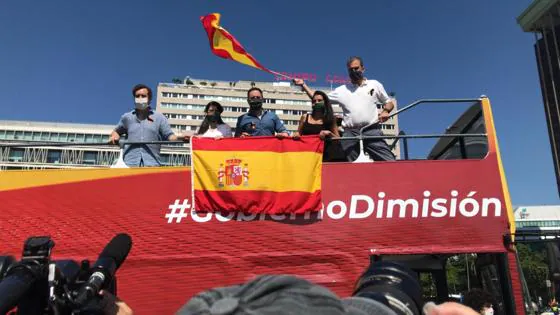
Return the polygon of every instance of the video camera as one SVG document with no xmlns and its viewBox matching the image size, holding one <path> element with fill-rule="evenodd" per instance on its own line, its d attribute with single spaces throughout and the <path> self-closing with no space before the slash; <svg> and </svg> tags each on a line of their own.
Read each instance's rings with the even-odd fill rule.
<svg viewBox="0 0 560 315">
<path fill-rule="evenodd" d="M 126 234 L 118 234 L 107 244 L 94 264 L 90 265 L 89 260 L 84 260 L 79 264 L 73 260 L 51 260 L 51 252 L 56 243 L 48 236 L 31 237 L 25 241 L 21 260 L 17 263 L 12 256 L 0 256 L 0 314 L 5 314 L 16 307 L 18 312 L 12 313 L 21 315 L 34 314 L 55 314 L 59 315 L 74 314 L 106 314 L 116 310 L 114 298 L 108 298 L 116 296 L 116 281 L 115 272 L 125 260 L 132 246 L 132 239 Z M 101 297 L 98 292 L 103 289 L 111 294 Z"/>
</svg>

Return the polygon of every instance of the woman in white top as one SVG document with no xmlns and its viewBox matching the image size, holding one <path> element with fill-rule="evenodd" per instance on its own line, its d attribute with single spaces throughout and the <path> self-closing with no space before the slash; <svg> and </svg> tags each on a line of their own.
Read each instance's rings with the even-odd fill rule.
<svg viewBox="0 0 560 315">
<path fill-rule="evenodd" d="M 205 118 L 196 134 L 197 136 L 202 137 L 211 137 L 215 138 L 232 137 L 232 132 L 231 127 L 222 120 L 221 115 L 223 111 L 223 107 L 219 103 L 215 101 L 210 101 L 206 106 L 204 111 L 206 114 Z"/>
</svg>

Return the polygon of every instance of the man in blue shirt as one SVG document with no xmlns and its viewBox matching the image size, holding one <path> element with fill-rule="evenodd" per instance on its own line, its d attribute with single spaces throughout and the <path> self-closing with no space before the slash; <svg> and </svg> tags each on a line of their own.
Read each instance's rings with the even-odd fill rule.
<svg viewBox="0 0 560 315">
<path fill-rule="evenodd" d="M 235 137 L 262 136 L 271 136 L 276 135 L 276 137 L 281 138 L 289 137 L 289 134 L 282 122 L 274 112 L 263 110 L 262 106 L 263 102 L 263 91 L 255 86 L 248 91 L 248 101 L 250 108 L 248 113 L 242 115 L 238 118 L 236 126 Z"/>
<path fill-rule="evenodd" d="M 135 110 L 124 114 L 121 118 L 117 126 L 112 132 L 110 138 L 110 142 L 116 144 L 122 134 L 127 134 L 127 140 L 132 142 L 153 141 L 167 141 L 185 140 L 189 137 L 175 135 L 171 129 L 166 117 L 160 113 L 153 111 L 150 106 L 152 98 L 152 91 L 147 85 L 139 84 L 132 89 L 135 105 Z M 153 166 L 161 166 L 160 157 L 160 144 L 139 144 L 135 145 L 125 145 L 124 150 L 124 161 L 126 165 L 130 167 Z"/>
</svg>

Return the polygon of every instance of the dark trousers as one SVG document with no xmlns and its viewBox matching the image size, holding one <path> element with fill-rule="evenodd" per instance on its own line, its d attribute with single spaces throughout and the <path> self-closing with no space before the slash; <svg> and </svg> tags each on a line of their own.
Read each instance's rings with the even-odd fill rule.
<svg viewBox="0 0 560 315">
<path fill-rule="evenodd" d="M 364 150 L 374 161 L 390 161 L 395 160 L 395 156 L 384 139 L 364 139 Z M 346 155 L 347 160 L 351 162 L 357 159 L 360 153 L 359 150 L 360 148 L 358 140 L 340 140 L 342 148 Z M 379 126 L 375 127 L 364 130 L 363 135 L 366 136 L 384 136 Z M 343 133 L 343 137 L 355 137 L 359 136 L 359 129 L 345 129 Z"/>
</svg>

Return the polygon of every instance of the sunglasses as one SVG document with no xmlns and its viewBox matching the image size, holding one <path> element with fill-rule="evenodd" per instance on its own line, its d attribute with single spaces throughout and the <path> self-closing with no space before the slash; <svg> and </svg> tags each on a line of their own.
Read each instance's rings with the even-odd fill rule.
<svg viewBox="0 0 560 315">
<path fill-rule="evenodd" d="M 324 100 L 322 99 L 313 99 L 312 101 L 312 105 L 313 104 L 320 102 L 324 102 Z"/>
</svg>

